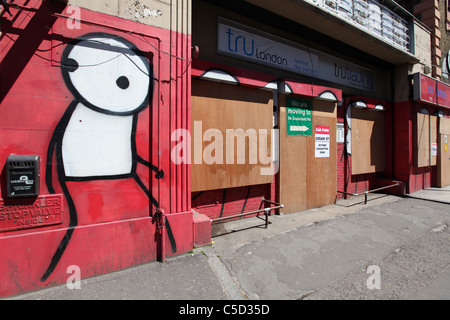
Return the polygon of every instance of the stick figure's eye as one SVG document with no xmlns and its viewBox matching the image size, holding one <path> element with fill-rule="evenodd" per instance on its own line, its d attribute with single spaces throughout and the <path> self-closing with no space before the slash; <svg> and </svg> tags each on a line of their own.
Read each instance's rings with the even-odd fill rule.
<svg viewBox="0 0 450 320">
<path fill-rule="evenodd" d="M 130 84 L 128 78 L 124 76 L 120 76 L 122 77 L 119 77 L 116 81 L 117 86 L 122 89 L 126 89 L 128 88 Z"/>
<path fill-rule="evenodd" d="M 68 70 L 66 71 L 73 72 L 77 70 L 79 66 L 77 61 L 73 59 L 69 58 L 68 58 L 62 66 Z"/>
</svg>

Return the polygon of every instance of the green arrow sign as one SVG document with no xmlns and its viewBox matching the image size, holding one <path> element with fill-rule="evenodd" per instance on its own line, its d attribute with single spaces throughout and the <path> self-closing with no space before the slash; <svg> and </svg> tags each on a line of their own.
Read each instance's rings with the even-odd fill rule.
<svg viewBox="0 0 450 320">
<path fill-rule="evenodd" d="M 288 135 L 312 135 L 312 104 L 311 100 L 307 100 L 295 98 L 286 98 L 286 104 L 287 126 L 287 131 Z"/>
</svg>

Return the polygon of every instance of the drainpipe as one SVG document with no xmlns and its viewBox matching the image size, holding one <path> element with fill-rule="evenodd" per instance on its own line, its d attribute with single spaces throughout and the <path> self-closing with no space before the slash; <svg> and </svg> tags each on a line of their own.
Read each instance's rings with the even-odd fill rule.
<svg viewBox="0 0 450 320">
<path fill-rule="evenodd" d="M 392 132 L 391 155 L 392 177 L 394 179 L 396 179 L 396 154 L 395 156 L 396 148 L 396 143 L 395 139 L 396 133 L 396 124 L 395 126 L 396 118 L 396 111 L 395 82 L 396 79 L 395 74 L 395 67 L 391 69 L 391 102 L 392 100 L 391 109 L 391 128 Z M 408 87 L 409 89 L 409 85 L 408 83 Z"/>
<path fill-rule="evenodd" d="M 160 245 L 159 255 L 158 260 L 161 262 L 165 262 L 165 231 L 165 224 L 166 216 L 163 209 L 161 208 L 157 208 L 155 213 L 156 223 L 157 232 L 158 232 L 160 239 L 159 243 Z"/>
</svg>

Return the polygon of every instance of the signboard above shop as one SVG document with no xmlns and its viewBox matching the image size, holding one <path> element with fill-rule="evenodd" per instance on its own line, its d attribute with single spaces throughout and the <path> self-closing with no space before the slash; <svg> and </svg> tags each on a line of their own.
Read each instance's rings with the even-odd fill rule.
<svg viewBox="0 0 450 320">
<path fill-rule="evenodd" d="M 446 84 L 435 79 L 420 73 L 417 73 L 413 75 L 414 86 L 413 84 L 413 97 L 414 101 L 418 101 L 443 107 L 450 108 L 450 86 Z"/>
<path fill-rule="evenodd" d="M 295 73 L 304 75 L 338 84 L 371 92 L 374 90 L 374 72 L 358 65 L 333 56 L 270 34 L 265 33 L 226 19 L 220 18 L 218 22 L 218 53 L 240 59 Z"/>
</svg>

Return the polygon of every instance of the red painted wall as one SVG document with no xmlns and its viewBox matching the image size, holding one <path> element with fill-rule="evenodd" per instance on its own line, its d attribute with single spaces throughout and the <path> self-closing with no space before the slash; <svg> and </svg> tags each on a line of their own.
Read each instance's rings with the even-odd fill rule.
<svg viewBox="0 0 450 320">
<path fill-rule="evenodd" d="M 15 6 L 10 6 L 11 16 L 4 12 L 1 17 L 0 56 L 0 101 L 1 105 L 0 134 L 1 196 L 4 200 L 0 207 L 0 296 L 7 296 L 56 284 L 65 283 L 70 275 L 66 269 L 72 265 L 80 266 L 82 278 L 100 274 L 188 251 L 193 247 L 192 213 L 190 209 L 190 174 L 188 164 L 176 165 L 170 161 L 170 150 L 178 143 L 170 140 L 170 132 L 179 128 L 189 130 L 190 88 L 190 36 L 87 10 L 80 9 L 81 28 L 69 29 L 67 17 L 73 14 L 61 3 L 49 1 L 14 1 L 19 5 L 28 5 L 20 11 Z M 70 177 L 65 170 L 69 162 L 55 156 L 61 148 L 61 139 L 65 139 L 65 150 L 78 150 L 67 140 L 69 136 L 66 129 L 77 124 L 102 123 L 99 119 L 111 118 L 113 122 L 128 117 L 123 114 L 105 114 L 90 107 L 82 109 L 79 104 L 81 99 L 71 87 L 64 75 L 62 63 L 72 64 L 71 56 L 75 51 L 67 51 L 70 44 L 79 49 L 77 39 L 93 33 L 101 33 L 110 39 L 132 44 L 142 53 L 143 59 L 135 57 L 128 46 L 111 59 L 89 61 L 93 57 L 88 54 L 75 56 L 78 60 L 76 70 L 65 72 L 71 76 L 94 66 L 104 66 L 116 59 L 147 64 L 153 72 L 153 86 L 142 108 L 132 114 L 136 122 L 135 130 L 126 131 L 134 148 L 117 154 L 132 154 L 131 173 L 125 176 L 117 175 L 109 167 L 105 177 Z M 5 161 L 10 154 L 31 154 L 40 156 L 40 198 L 23 200 L 5 199 L 6 180 Z M 1 226 L 7 222 L 20 223 L 25 214 L 23 210 L 38 207 L 53 193 L 63 195 L 60 217 L 61 223 L 44 226 L 36 221 L 31 228 L 15 230 L 2 230 Z M 165 237 L 159 238 L 156 207 L 161 207 L 167 217 Z M 85 86 L 86 91 L 101 92 L 95 76 L 84 78 L 78 86 Z M 78 119 L 75 112 L 85 109 L 94 113 L 93 118 L 84 114 Z M 165 173 L 157 178 L 149 163 Z M 69 117 L 66 113 L 74 104 L 78 106 Z M 150 71 L 140 65 L 136 74 Z M 127 88 L 135 83 L 125 81 L 120 84 Z M 111 128 L 116 134 L 119 127 L 118 123 Z M 48 147 L 55 141 L 55 152 Z M 96 41 L 103 47 L 106 40 Z M 111 145 L 106 150 L 118 151 Z M 91 100 L 87 99 L 81 103 L 89 104 Z"/>
</svg>

